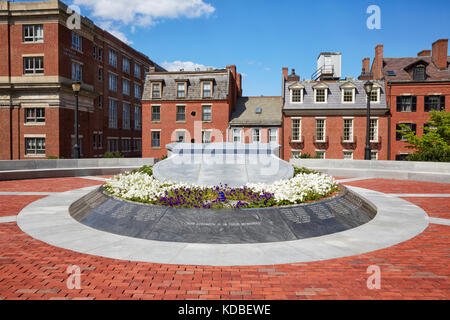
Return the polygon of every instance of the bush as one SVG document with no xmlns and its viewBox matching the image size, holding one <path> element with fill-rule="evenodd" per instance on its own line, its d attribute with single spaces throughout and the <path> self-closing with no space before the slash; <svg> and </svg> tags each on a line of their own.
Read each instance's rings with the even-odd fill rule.
<svg viewBox="0 0 450 320">
<path fill-rule="evenodd" d="M 106 152 L 103 157 L 106 158 L 123 158 L 123 157 L 120 152 L 113 153 L 111 152 Z"/>
<path fill-rule="evenodd" d="M 294 177 L 301 174 L 322 174 L 318 171 L 309 169 L 305 167 L 294 167 Z"/>
<path fill-rule="evenodd" d="M 59 158 L 56 156 L 48 156 L 49 161 L 50 160 L 55 160 Z"/>
<path fill-rule="evenodd" d="M 146 175 L 152 176 L 153 174 L 152 166 L 148 166 L 146 165 L 136 170 L 134 170 L 131 172 L 132 174 L 137 173 L 148 174 Z"/>
</svg>

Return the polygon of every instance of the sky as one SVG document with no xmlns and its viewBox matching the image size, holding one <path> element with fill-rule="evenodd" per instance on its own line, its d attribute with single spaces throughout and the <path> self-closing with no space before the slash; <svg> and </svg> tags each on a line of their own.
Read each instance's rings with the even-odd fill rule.
<svg viewBox="0 0 450 320">
<path fill-rule="evenodd" d="M 361 73 L 363 57 L 373 58 L 376 44 L 384 44 L 384 57 L 401 57 L 416 56 L 419 51 L 430 49 L 433 42 L 439 39 L 450 37 L 450 0 L 323 0 L 319 1 L 293 0 L 63 0 L 67 5 L 79 5 L 81 13 L 148 56 L 153 61 L 171 70 L 202 68 L 210 67 L 219 68 L 234 64 L 243 76 L 243 88 L 245 96 L 272 96 L 281 94 L 282 67 L 294 68 L 301 79 L 310 79 L 317 67 L 317 58 L 321 51 L 337 51 L 342 53 L 342 77 L 356 77 Z M 369 29 L 366 21 L 375 22 L 372 18 L 374 11 L 366 12 L 371 5 L 379 6 L 380 29 Z"/>
</svg>

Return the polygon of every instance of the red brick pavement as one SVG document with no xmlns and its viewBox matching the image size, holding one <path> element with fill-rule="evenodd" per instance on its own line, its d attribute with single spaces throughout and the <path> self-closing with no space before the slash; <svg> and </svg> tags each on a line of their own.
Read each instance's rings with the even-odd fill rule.
<svg viewBox="0 0 450 320">
<path fill-rule="evenodd" d="M 344 183 L 342 184 L 346 185 L 364 188 L 373 190 L 384 193 L 407 194 L 450 194 L 450 184 L 422 182 L 416 181 L 387 180 L 385 179 L 368 179 L 366 180 L 362 180 Z"/>
<path fill-rule="evenodd" d="M 100 181 L 97 181 L 88 179 L 78 178 L 49 178 L 47 179 L 38 179 L 22 180 L 4 181 L 0 181 L 0 192 L 63 192 L 81 188 L 104 184 Z"/>
<path fill-rule="evenodd" d="M 325 261 L 272 266 L 232 267 L 212 267 L 169 265 L 123 261 L 91 256 L 53 247 L 32 238 L 24 233 L 13 223 L 0 224 L 0 299 L 225 299 L 430 299 L 448 299 L 450 295 L 450 274 L 449 259 L 450 227 L 431 224 L 425 232 L 413 239 L 390 248 L 357 256 Z M 82 268 L 81 290 L 69 290 L 66 286 L 68 275 L 65 271 L 69 265 L 77 265 Z M 381 269 L 381 290 L 367 290 L 366 282 L 369 276 L 366 272 L 369 265 L 378 265 Z M 401 189 L 400 193 L 406 193 L 407 189 L 396 188 L 397 181 L 384 181 L 385 186 L 390 185 L 390 189 Z"/>
<path fill-rule="evenodd" d="M 0 217 L 11 216 L 17 215 L 22 209 L 31 203 L 46 196 L 0 196 Z"/>
<path fill-rule="evenodd" d="M 450 219 L 450 198 L 403 198 L 403 199 L 412 203 L 422 208 L 431 217 L 447 219 Z"/>
</svg>

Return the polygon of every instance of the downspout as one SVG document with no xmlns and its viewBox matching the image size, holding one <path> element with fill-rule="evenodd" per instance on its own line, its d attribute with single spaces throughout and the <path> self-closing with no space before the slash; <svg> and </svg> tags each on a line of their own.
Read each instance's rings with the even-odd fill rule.
<svg viewBox="0 0 450 320">
<path fill-rule="evenodd" d="M 392 93 L 391 84 L 392 86 L 391 82 L 388 82 L 389 88 L 389 104 L 388 123 L 388 155 L 387 160 L 391 160 L 391 127 L 392 117 L 391 108 L 392 102 L 391 104 L 392 98 L 391 91 Z"/>
<path fill-rule="evenodd" d="M 281 141 L 280 154 L 280 158 L 289 162 L 290 159 L 285 160 L 285 153 L 284 155 L 285 145 L 284 147 L 285 142 L 284 123 L 284 115 L 285 95 L 285 79 L 283 74 L 282 79 L 282 88 L 281 103 L 282 101 L 281 110 Z"/>
<path fill-rule="evenodd" d="M 11 64 L 12 66 L 11 59 L 11 45 L 10 24 L 9 18 L 10 12 L 10 4 L 8 0 L 7 5 L 8 14 L 7 21 L 7 25 L 8 23 L 7 30 L 8 34 L 7 38 L 8 44 L 8 82 L 10 87 L 9 89 L 9 93 L 10 125 L 10 160 L 14 160 L 13 153 L 13 106 L 11 82 Z"/>
</svg>

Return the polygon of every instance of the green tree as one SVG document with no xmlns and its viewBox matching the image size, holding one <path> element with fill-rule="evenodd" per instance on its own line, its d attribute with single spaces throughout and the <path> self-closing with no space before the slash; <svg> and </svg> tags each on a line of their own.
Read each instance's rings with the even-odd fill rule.
<svg viewBox="0 0 450 320">
<path fill-rule="evenodd" d="M 411 130 L 411 128 L 405 125 L 400 125 L 401 129 L 397 131 L 399 133 L 405 138 L 410 145 L 406 147 L 415 150 L 415 153 L 409 155 L 407 159 L 410 161 L 423 161 L 446 162 L 450 162 L 450 112 L 442 111 L 443 112 L 434 111 L 430 113 L 430 119 L 423 128 L 424 129 L 424 133 L 420 139 L 415 132 Z"/>
</svg>

